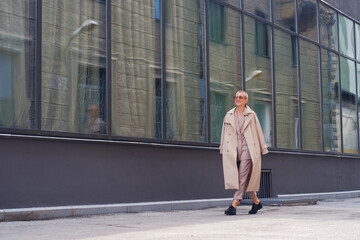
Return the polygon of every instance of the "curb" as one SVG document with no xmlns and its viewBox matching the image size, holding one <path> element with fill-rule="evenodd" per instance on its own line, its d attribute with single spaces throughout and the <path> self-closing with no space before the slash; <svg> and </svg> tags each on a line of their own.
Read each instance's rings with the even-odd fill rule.
<svg viewBox="0 0 360 240">
<path fill-rule="evenodd" d="M 79 217 L 83 216 L 107 214 L 122 213 L 135 213 L 147 211 L 158 211 L 193 210 L 227 206 L 232 200 L 230 197 L 225 199 L 213 199 L 195 200 L 173 201 L 152 202 L 140 203 L 113 204 L 97 205 L 64 206 L 60 207 L 40 207 L 30 208 L 4 209 L 0 210 L 0 221 L 20 221 L 39 220 L 72 217 Z"/>
<path fill-rule="evenodd" d="M 354 191 L 332 192 L 320 193 L 298 194 L 288 194 L 278 195 L 279 198 L 298 199 L 306 199 L 315 198 L 319 200 L 339 199 L 356 198 L 360 198 L 360 190 L 356 190 Z"/>
<path fill-rule="evenodd" d="M 195 210 L 219 207 L 226 207 L 232 202 L 232 198 L 223 198 L 221 199 L 208 199 L 194 200 L 172 201 L 147 202 L 143 203 L 108 204 L 100 205 L 86 205 L 70 206 L 48 207 L 21 208 L 13 209 L 0 209 L 0 222 L 7 221 L 19 221 L 40 220 L 61 218 L 108 214 L 123 213 L 135 213 L 149 211 L 158 211 L 158 212 L 182 210 Z M 262 204 L 265 206 L 283 206 L 306 205 L 316 204 L 316 202 L 321 200 L 355 198 L 360 198 L 360 190 L 358 191 L 337 192 L 327 193 L 299 194 L 294 194 L 280 195 L 276 198 L 261 199 Z M 240 204 L 248 205 L 252 204 L 252 199 L 244 199 Z"/>
<path fill-rule="evenodd" d="M 160 212 L 169 211 L 196 210 L 219 207 L 227 207 L 232 202 L 232 198 L 228 198 L 224 199 L 213 199 L 195 200 L 173 201 L 139 203 L 117 204 L 95 205 L 68 206 L 58 207 L 41 207 L 31 208 L 9 209 L 2 209 L 0 215 L 0 221 L 19 221 L 40 220 L 61 218 L 108 214 L 123 213 L 135 213 L 149 211 L 155 211 Z M 269 199 L 262 199 L 262 205 L 266 206 L 304 205 L 316 204 L 317 199 L 302 199 L 273 198 Z M 244 199 L 240 204 L 249 205 L 253 204 L 251 199 Z"/>
</svg>

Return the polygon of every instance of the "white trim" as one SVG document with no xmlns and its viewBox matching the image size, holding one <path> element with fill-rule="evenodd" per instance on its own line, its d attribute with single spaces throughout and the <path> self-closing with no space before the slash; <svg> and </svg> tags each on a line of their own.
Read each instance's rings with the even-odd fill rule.
<svg viewBox="0 0 360 240">
<path fill-rule="evenodd" d="M 316 198 L 320 200 L 329 199 L 338 199 L 351 198 L 355 198 L 360 197 L 360 190 L 355 190 L 353 191 L 347 191 L 333 192 L 313 193 L 292 194 L 282 194 L 277 196 L 280 198 L 304 198 L 302 199 L 311 198 Z"/>
</svg>

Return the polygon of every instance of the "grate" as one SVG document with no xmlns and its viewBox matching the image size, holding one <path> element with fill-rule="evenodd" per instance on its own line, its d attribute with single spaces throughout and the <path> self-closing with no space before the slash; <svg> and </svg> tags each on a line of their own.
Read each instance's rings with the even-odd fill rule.
<svg viewBox="0 0 360 240">
<path fill-rule="evenodd" d="M 272 174 L 270 169 L 262 169 L 261 171 L 260 186 L 259 191 L 257 194 L 259 198 L 271 198 L 272 196 Z M 244 193 L 244 199 L 250 199 L 250 197 L 246 194 L 248 193 Z"/>
</svg>

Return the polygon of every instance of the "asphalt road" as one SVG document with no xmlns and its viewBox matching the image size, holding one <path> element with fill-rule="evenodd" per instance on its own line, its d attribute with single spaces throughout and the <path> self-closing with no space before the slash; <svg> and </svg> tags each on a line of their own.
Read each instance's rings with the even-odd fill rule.
<svg viewBox="0 0 360 240">
<path fill-rule="evenodd" d="M 214 208 L 202 210 L 183 211 L 131 213 L 48 220 L 36 221 L 0 222 L 0 240 L 22 240 L 31 239 L 42 240 L 63 239 L 88 240 L 99 239 L 103 240 L 118 239 L 182 239 L 249 239 L 253 240 L 260 239 L 292 239 L 342 239 L 360 239 L 360 198 L 350 198 L 350 199 L 319 201 L 317 205 L 297 206 L 265 206 L 255 215 L 248 215 L 247 213 L 251 206 L 247 205 L 238 206 L 238 214 L 234 216 L 224 216 L 224 208 Z"/>
</svg>

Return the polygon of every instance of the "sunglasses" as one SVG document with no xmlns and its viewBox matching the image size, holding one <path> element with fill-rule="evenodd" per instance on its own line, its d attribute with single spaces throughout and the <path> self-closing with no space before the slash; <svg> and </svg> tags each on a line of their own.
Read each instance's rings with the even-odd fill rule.
<svg viewBox="0 0 360 240">
<path fill-rule="evenodd" d="M 234 99 L 247 99 L 247 97 L 245 96 L 234 96 Z"/>
</svg>

